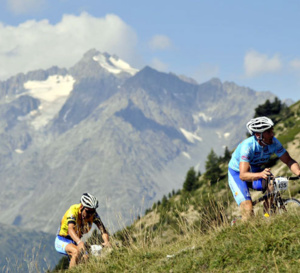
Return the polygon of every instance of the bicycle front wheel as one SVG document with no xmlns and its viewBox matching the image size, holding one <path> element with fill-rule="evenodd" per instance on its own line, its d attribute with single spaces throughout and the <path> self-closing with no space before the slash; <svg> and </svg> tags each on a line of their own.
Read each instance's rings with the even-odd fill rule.
<svg viewBox="0 0 300 273">
<path fill-rule="evenodd" d="M 284 199 L 282 200 L 287 211 L 296 210 L 300 210 L 300 201 L 296 199 L 292 198 L 288 199 Z"/>
</svg>

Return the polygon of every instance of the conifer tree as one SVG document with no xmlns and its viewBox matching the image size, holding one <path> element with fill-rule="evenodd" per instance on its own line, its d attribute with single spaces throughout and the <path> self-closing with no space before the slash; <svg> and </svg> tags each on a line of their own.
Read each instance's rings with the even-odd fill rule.
<svg viewBox="0 0 300 273">
<path fill-rule="evenodd" d="M 162 199 L 162 200 L 161 204 L 163 208 L 166 208 L 167 206 L 168 200 L 165 194 Z"/>
<path fill-rule="evenodd" d="M 193 167 L 191 167 L 187 173 L 185 181 L 183 185 L 183 189 L 188 192 L 195 190 L 197 186 L 197 183 L 198 179 L 195 171 Z"/>
<path fill-rule="evenodd" d="M 222 171 L 219 165 L 219 159 L 215 152 L 214 152 L 212 148 L 211 151 L 208 156 L 207 159 L 205 167 L 206 167 L 206 171 L 204 175 L 205 178 L 211 182 L 211 184 L 213 184 L 217 182 L 220 177 Z"/>
<path fill-rule="evenodd" d="M 286 104 L 281 102 L 276 96 L 273 102 L 272 102 L 268 99 L 262 104 L 258 105 L 255 109 L 255 113 L 254 118 L 261 116 L 266 116 L 272 119 L 275 124 L 281 119 L 287 118 L 290 114 L 290 111 Z"/>
<path fill-rule="evenodd" d="M 231 153 L 228 148 L 226 145 L 224 153 L 224 157 L 222 158 L 223 162 L 229 162 L 231 158 Z"/>
</svg>

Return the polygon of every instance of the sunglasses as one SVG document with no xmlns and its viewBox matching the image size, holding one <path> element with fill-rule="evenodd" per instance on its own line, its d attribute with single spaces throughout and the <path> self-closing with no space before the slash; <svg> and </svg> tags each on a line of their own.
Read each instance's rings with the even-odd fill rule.
<svg viewBox="0 0 300 273">
<path fill-rule="evenodd" d="M 90 210 L 86 208 L 85 207 L 86 214 L 90 216 L 94 214 L 95 214 L 95 210 Z"/>
</svg>

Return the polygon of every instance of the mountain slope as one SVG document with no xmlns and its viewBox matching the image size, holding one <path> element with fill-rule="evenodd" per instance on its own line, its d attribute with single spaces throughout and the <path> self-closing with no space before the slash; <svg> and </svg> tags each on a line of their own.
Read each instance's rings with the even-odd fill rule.
<svg viewBox="0 0 300 273">
<path fill-rule="evenodd" d="M 259 92 L 215 79 L 199 85 L 194 82 L 188 82 L 173 74 L 161 73 L 147 66 L 139 72 L 116 57 L 90 49 L 79 62 L 69 69 L 52 68 L 46 71 L 39 71 L 18 75 L 0 84 L 0 108 L 1 118 L 0 145 L 2 149 L 0 155 L 2 184 L 5 191 L 0 192 L 0 222 L 55 233 L 59 221 L 68 206 L 78 201 L 83 192 L 91 192 L 100 199 L 100 213 L 105 223 L 112 230 L 119 229 L 118 220 L 120 213 L 127 223 L 131 218 L 131 212 L 143 206 L 147 206 L 162 197 L 164 193 L 180 188 L 186 171 L 192 165 L 203 171 L 206 156 L 212 148 L 219 154 L 223 153 L 224 146 L 232 147 L 245 136 L 244 124 L 253 115 L 255 107 L 264 100 L 275 98 L 270 92 Z"/>
<path fill-rule="evenodd" d="M 299 266 L 299 243 L 297 225 L 299 221 L 299 214 L 286 214 L 267 221 L 261 218 L 254 219 L 252 223 L 242 223 L 232 227 L 227 224 L 217 226 L 213 225 L 211 231 L 204 233 L 198 230 L 190 229 L 188 225 L 182 224 L 183 229 L 172 242 L 166 243 L 162 238 L 151 239 L 145 234 L 135 242 L 128 246 L 116 248 L 110 253 L 106 254 L 104 258 L 96 259 L 91 259 L 88 264 L 83 264 L 67 272 L 73 273 L 84 272 L 88 273 L 93 272 L 209 272 L 236 272 L 240 271 L 245 272 L 272 272 L 276 271 L 281 272 L 298 272 Z M 162 237 L 165 233 L 161 232 Z"/>
<path fill-rule="evenodd" d="M 121 272 L 125 271 L 134 272 L 235 272 L 239 271 L 256 272 L 260 271 L 269 272 L 298 272 L 300 255 L 299 248 L 299 222 L 300 212 L 299 207 L 289 209 L 287 213 L 273 215 L 269 218 L 262 217 L 262 204 L 255 207 L 256 216 L 246 223 L 239 221 L 233 226 L 229 224 L 237 207 L 227 183 L 227 164 L 222 157 L 220 167 L 223 171 L 218 182 L 209 181 L 205 178 L 206 172 L 198 178 L 193 191 L 180 190 L 163 197 L 161 201 L 154 203 L 151 209 L 147 209 L 145 216 L 136 215 L 136 220 L 130 225 L 116 233 L 112 238 L 114 249 L 110 254 L 103 251 L 102 259 L 92 259 L 88 264 L 80 265 L 70 272 Z M 300 115 L 300 101 L 290 107 L 288 111 L 275 118 L 278 122 L 275 127 L 275 133 L 291 154 L 295 154 L 294 158 L 298 161 L 300 146 L 300 135 L 299 131 Z M 300 199 L 300 186 L 298 181 L 290 181 L 289 186 L 289 192 L 282 192 L 282 196 L 291 196 Z M 282 162 L 273 162 L 272 169 L 273 175 L 291 175 Z"/>
<path fill-rule="evenodd" d="M 0 224 L 0 240 L 1 244 L 0 251 L 0 266 L 3 272 L 44 272 L 44 269 L 52 269 L 62 256 L 54 251 L 54 236 L 46 233 L 23 229 L 11 226 Z"/>
</svg>

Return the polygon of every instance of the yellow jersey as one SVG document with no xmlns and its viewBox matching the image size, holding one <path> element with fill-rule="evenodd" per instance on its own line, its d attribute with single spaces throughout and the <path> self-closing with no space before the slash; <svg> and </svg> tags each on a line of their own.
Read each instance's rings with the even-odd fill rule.
<svg viewBox="0 0 300 273">
<path fill-rule="evenodd" d="M 100 229 L 101 233 L 107 233 L 105 228 L 97 212 L 95 212 L 94 217 L 90 219 L 86 219 L 83 221 L 82 217 L 79 217 L 81 214 L 80 210 L 81 204 L 75 204 L 70 207 L 66 212 L 63 217 L 61 221 L 59 230 L 58 235 L 65 237 L 69 236 L 68 235 L 68 226 L 71 222 L 75 225 L 74 229 L 78 237 L 81 238 L 83 234 L 88 233 L 92 227 L 92 224 L 95 223 L 98 227 Z"/>
</svg>

